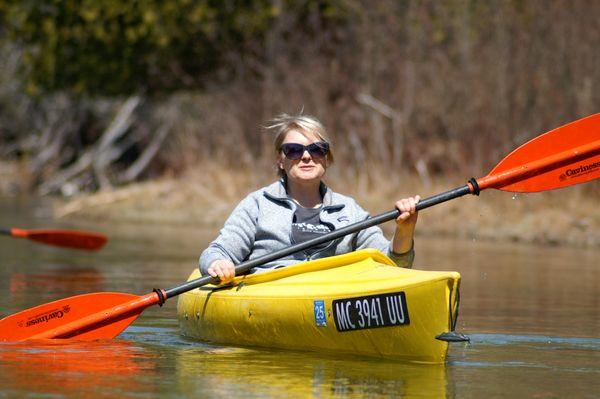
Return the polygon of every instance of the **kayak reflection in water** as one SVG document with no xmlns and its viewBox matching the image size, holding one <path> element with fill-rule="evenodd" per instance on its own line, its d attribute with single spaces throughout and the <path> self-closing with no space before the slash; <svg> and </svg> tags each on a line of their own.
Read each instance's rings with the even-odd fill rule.
<svg viewBox="0 0 600 399">
<path fill-rule="evenodd" d="M 331 145 L 324 127 L 315 117 L 304 115 L 292 116 L 284 114 L 268 122 L 267 129 L 274 132 L 275 161 L 280 180 L 250 194 L 239 203 L 227 220 L 219 235 L 200 256 L 199 266 L 202 274 L 217 277 L 225 284 L 235 277 L 235 265 L 314 238 L 350 224 L 367 219 L 370 215 L 358 205 L 354 199 L 334 192 L 322 182 L 327 169 L 334 161 Z M 413 237 L 418 215 L 415 207 L 421 197 L 415 196 L 398 200 L 395 205 L 400 212 L 392 241 L 387 240 L 379 227 L 375 226 L 341 238 L 256 267 L 252 272 L 257 272 L 285 266 L 308 260 L 327 257 L 366 248 L 375 248 L 386 254 L 400 267 L 411 267 L 414 258 Z"/>
</svg>

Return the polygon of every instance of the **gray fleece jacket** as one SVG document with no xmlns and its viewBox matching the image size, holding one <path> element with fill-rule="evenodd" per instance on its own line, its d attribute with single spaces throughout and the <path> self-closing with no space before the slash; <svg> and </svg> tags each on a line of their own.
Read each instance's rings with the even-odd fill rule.
<svg viewBox="0 0 600 399">
<path fill-rule="evenodd" d="M 227 220 L 219 235 L 200 256 L 199 267 L 202 274 L 206 276 L 208 267 L 216 260 L 229 259 L 236 265 L 244 261 L 257 258 L 292 245 L 291 236 L 293 216 L 296 210 L 296 203 L 287 195 L 283 179 L 250 194 L 239 203 Z M 396 254 L 392 250 L 390 241 L 386 239 L 379 227 L 375 226 L 343 237 L 329 243 L 325 248 L 310 256 L 303 252 L 296 253 L 284 258 L 267 263 L 252 270 L 252 273 L 290 265 L 304 261 L 347 253 L 358 249 L 375 248 L 387 255 L 401 267 L 412 267 L 414 256 L 414 248 L 403 254 Z M 334 192 L 322 183 L 320 188 L 323 199 L 323 206 L 320 212 L 320 221 L 334 230 L 371 217 L 351 198 Z"/>
</svg>

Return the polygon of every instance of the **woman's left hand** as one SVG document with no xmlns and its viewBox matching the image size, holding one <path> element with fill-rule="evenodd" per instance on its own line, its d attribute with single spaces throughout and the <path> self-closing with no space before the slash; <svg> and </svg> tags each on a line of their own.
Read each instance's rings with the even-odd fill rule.
<svg viewBox="0 0 600 399">
<path fill-rule="evenodd" d="M 415 195 L 414 197 L 410 197 L 402 199 L 396 202 L 395 207 L 400 211 L 400 215 L 396 219 L 397 228 L 402 231 L 408 232 L 409 231 L 414 231 L 418 216 L 418 211 L 416 210 L 416 206 L 420 199 L 420 195 Z"/>
</svg>

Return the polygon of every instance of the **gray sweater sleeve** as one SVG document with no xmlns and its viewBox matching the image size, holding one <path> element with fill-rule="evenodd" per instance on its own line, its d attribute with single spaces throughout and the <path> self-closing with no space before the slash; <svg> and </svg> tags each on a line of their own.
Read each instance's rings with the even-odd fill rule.
<svg viewBox="0 0 600 399">
<path fill-rule="evenodd" d="M 206 275 L 209 267 L 215 260 L 227 259 L 231 260 L 234 264 L 238 264 L 242 262 L 248 257 L 252 250 L 255 239 L 258 210 L 258 204 L 255 198 L 251 194 L 237 205 L 227 220 L 219 235 L 202 253 L 199 260 L 199 267 L 202 274 Z"/>
<path fill-rule="evenodd" d="M 388 256 L 400 267 L 408 268 L 412 268 L 414 258 L 415 254 L 414 249 L 414 244 L 408 252 L 401 254 L 393 253 L 392 242 L 385 237 L 380 227 L 376 226 L 373 226 L 359 232 L 356 237 L 356 249 L 374 248 L 379 250 Z M 365 220 L 371 216 L 356 203 L 356 208 L 358 213 L 357 220 Z"/>
</svg>

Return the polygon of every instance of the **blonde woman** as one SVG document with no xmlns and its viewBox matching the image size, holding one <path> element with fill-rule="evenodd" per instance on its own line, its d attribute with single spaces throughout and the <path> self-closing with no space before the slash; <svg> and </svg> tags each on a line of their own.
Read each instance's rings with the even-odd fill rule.
<svg viewBox="0 0 600 399">
<path fill-rule="evenodd" d="M 235 275 L 235 265 L 314 238 L 350 224 L 366 219 L 370 216 L 351 198 L 334 192 L 322 182 L 327 170 L 333 161 L 333 153 L 324 127 L 316 118 L 306 115 L 291 116 L 283 114 L 271 121 L 267 128 L 275 132 L 274 147 L 279 180 L 250 194 L 239 203 L 227 220 L 219 235 L 200 256 L 200 270 L 202 274 L 217 277 L 224 283 L 231 281 Z M 401 267 L 411 267 L 414 256 L 413 237 L 418 215 L 415 207 L 420 199 L 419 195 L 398 200 L 395 205 L 400 214 L 396 221 L 396 229 L 391 242 L 385 238 L 380 228 L 375 226 L 321 245 L 257 267 L 253 272 L 288 266 L 299 262 L 341 254 L 364 248 L 375 248 L 388 255 Z"/>
</svg>

